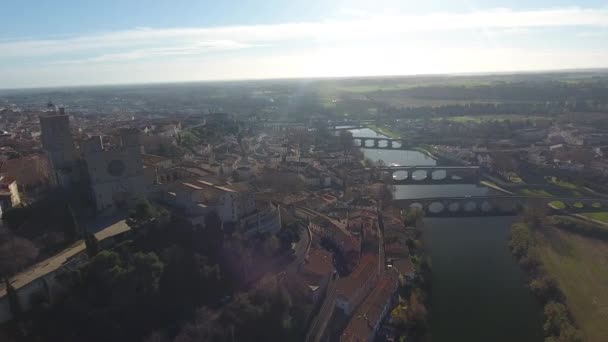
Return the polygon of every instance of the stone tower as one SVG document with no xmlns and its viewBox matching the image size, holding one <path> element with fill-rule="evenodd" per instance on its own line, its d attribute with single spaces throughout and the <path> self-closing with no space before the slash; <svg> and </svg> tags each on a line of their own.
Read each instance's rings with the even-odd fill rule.
<svg viewBox="0 0 608 342">
<path fill-rule="evenodd" d="M 40 118 L 42 145 L 47 154 L 49 162 L 49 174 L 51 185 L 62 187 L 69 187 L 71 183 L 75 170 L 77 155 L 70 129 L 69 122 L 69 116 L 65 114 L 61 107 L 59 115 L 54 113 L 48 116 L 41 116 Z"/>
</svg>

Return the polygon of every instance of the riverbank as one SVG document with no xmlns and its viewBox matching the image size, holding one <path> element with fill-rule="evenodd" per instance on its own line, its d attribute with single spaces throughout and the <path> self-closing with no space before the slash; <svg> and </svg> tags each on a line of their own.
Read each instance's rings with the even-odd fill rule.
<svg viewBox="0 0 608 342">
<path fill-rule="evenodd" d="M 396 139 L 402 139 L 401 134 L 388 128 L 380 126 L 373 124 L 366 124 L 365 126 L 370 129 L 389 138 Z"/>
<path fill-rule="evenodd" d="M 608 258 L 608 243 L 580 235 L 576 232 L 566 231 L 559 227 L 557 218 L 553 217 L 544 218 L 538 213 L 528 212 L 522 220 L 512 226 L 509 247 L 529 277 L 529 287 L 544 306 L 545 322 L 543 326 L 544 334 L 547 339 L 578 342 L 583 341 L 598 342 L 608 340 L 608 328 L 605 324 L 608 314 L 604 309 L 608 303 L 608 275 L 605 271 Z"/>
<path fill-rule="evenodd" d="M 608 243 L 557 229 L 553 229 L 542 235 L 539 251 L 541 261 L 544 266 L 549 277 L 555 280 L 557 286 L 563 294 L 566 305 L 583 334 L 584 341 L 593 342 L 599 342 L 608 341 L 608 310 L 608 274 L 606 270 L 608 265 Z"/>
</svg>

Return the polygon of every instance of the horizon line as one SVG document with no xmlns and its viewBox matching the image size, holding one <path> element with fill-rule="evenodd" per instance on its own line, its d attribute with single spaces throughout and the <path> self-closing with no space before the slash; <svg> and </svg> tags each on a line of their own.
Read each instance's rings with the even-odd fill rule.
<svg viewBox="0 0 608 342">
<path fill-rule="evenodd" d="M 206 79 L 181 81 L 177 80 L 173 81 L 164 81 L 141 83 L 111 83 L 89 84 L 82 84 L 58 86 L 38 86 L 14 88 L 4 88 L 0 86 L 0 91 L 16 91 L 39 90 L 67 89 L 72 88 L 118 87 L 125 86 L 129 87 L 144 86 L 156 86 L 178 84 L 211 83 L 231 83 L 261 81 L 294 81 L 317 80 L 332 80 L 378 78 L 382 77 L 387 78 L 441 77 L 492 76 L 499 76 L 552 73 L 561 73 L 576 72 L 580 73 L 603 72 L 608 73 L 608 66 L 602 67 L 570 68 L 526 70 L 492 71 L 482 72 L 466 72 L 440 73 L 402 74 L 380 74 L 368 75 L 346 76 L 321 76 L 299 77 L 248 78 L 220 79 Z"/>
</svg>

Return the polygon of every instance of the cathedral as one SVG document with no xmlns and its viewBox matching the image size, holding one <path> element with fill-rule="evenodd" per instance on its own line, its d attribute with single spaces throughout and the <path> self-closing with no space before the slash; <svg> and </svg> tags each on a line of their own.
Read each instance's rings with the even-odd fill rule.
<svg viewBox="0 0 608 342">
<path fill-rule="evenodd" d="M 40 117 L 42 145 L 48 156 L 50 181 L 52 186 L 70 191 L 75 184 L 88 184 L 90 197 L 94 201 L 97 213 L 102 214 L 110 214 L 120 209 L 124 209 L 129 207 L 139 200 L 144 198 L 145 192 L 145 182 L 139 137 L 139 132 L 135 129 L 120 129 L 120 145 L 109 148 L 104 148 L 102 136 L 94 136 L 82 142 L 79 149 L 76 148 L 69 126 L 69 117 L 61 107 L 58 112 L 52 112 L 45 116 Z"/>
</svg>

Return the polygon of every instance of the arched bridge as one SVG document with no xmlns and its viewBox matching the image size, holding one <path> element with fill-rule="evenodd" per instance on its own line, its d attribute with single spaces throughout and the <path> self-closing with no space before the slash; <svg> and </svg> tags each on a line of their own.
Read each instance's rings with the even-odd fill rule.
<svg viewBox="0 0 608 342">
<path fill-rule="evenodd" d="M 383 178 L 386 183 L 395 185 L 412 184 L 442 184 L 475 183 L 479 181 L 480 169 L 478 166 L 392 166 L 377 169 L 384 173 Z"/>
<path fill-rule="evenodd" d="M 523 196 L 468 196 L 466 197 L 442 197 L 394 200 L 394 205 L 402 209 L 417 207 L 422 209 L 427 216 L 475 216 L 508 215 L 515 215 L 527 206 L 535 206 L 539 207 L 544 206 L 550 210 L 560 212 L 575 213 L 595 211 L 606 211 L 608 208 L 608 199 L 596 198 L 533 197 Z"/>
<path fill-rule="evenodd" d="M 376 137 L 353 137 L 353 146 L 360 148 L 385 149 L 390 149 L 401 150 L 410 148 L 408 143 L 403 139 L 399 139 Z"/>
</svg>

